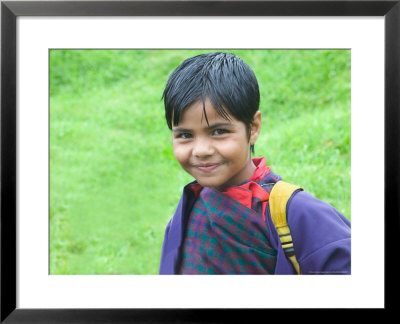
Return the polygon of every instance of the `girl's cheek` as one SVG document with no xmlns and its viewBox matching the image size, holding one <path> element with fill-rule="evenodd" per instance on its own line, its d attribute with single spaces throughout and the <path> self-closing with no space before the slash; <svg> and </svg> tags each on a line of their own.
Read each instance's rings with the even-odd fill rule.
<svg viewBox="0 0 400 324">
<path fill-rule="evenodd" d="M 175 157 L 179 163 L 184 163 L 187 158 L 188 158 L 188 154 L 189 154 L 186 149 L 183 148 L 179 145 L 177 145 L 173 147 L 173 152 Z"/>
</svg>

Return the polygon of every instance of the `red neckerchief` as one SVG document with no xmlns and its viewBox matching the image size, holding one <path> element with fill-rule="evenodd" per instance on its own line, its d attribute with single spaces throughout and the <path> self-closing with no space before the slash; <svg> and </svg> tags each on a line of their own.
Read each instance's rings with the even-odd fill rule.
<svg viewBox="0 0 400 324">
<path fill-rule="evenodd" d="M 243 184 L 239 186 L 233 186 L 225 188 L 220 191 L 228 196 L 244 205 L 249 208 L 253 207 L 252 206 L 252 197 L 259 198 L 262 203 L 262 217 L 265 221 L 265 211 L 266 207 L 269 197 L 269 193 L 264 189 L 257 183 L 270 171 L 270 167 L 266 167 L 266 160 L 264 156 L 259 158 L 253 158 L 252 160 L 256 168 L 251 178 Z M 197 198 L 203 187 L 199 184 L 194 184 L 190 186 Z"/>
</svg>

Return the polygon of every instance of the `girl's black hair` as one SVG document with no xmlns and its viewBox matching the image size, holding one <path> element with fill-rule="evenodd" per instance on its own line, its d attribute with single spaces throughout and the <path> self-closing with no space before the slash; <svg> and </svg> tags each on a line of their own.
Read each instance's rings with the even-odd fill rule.
<svg viewBox="0 0 400 324">
<path fill-rule="evenodd" d="M 218 114 L 225 119 L 230 119 L 226 110 L 238 120 L 244 122 L 250 137 L 250 126 L 253 121 L 253 116 L 259 108 L 260 97 L 258 83 L 255 75 L 251 68 L 240 58 L 230 53 L 218 52 L 214 53 L 202 54 L 185 60 L 180 64 L 170 76 L 167 82 L 162 98 L 164 99 L 165 111 L 165 115 L 168 126 L 171 130 L 173 125 L 178 125 L 182 114 L 185 109 L 196 101 L 202 100 L 204 113 L 206 121 L 208 122 L 205 110 L 205 100 L 209 98 Z M 254 152 L 253 144 L 250 149 Z"/>
</svg>

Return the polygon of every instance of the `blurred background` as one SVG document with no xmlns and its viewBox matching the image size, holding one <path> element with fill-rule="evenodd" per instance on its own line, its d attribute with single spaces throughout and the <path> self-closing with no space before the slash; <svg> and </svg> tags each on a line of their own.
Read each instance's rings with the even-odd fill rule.
<svg viewBox="0 0 400 324">
<path fill-rule="evenodd" d="M 165 227 L 175 210 L 184 185 L 193 179 L 180 168 L 173 155 L 171 141 L 171 133 L 166 124 L 161 96 L 170 73 L 186 58 L 215 50 L 51 50 L 49 63 L 50 95 L 50 274 L 157 274 Z M 255 146 L 255 156 L 266 156 L 268 165 L 286 181 L 299 185 L 315 196 L 333 205 L 351 220 L 350 172 L 351 160 L 351 50 L 222 50 L 236 54 L 245 60 L 255 72 L 260 86 L 261 100 L 260 108 L 263 116 L 262 132 Z"/>
</svg>

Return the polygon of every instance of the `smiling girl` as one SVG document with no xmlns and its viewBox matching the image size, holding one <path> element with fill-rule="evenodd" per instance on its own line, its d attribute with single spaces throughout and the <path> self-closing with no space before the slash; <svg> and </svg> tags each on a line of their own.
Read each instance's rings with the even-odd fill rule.
<svg viewBox="0 0 400 324">
<path fill-rule="evenodd" d="M 281 177 L 273 173 L 267 165 L 264 157 L 252 159 L 251 154 L 261 129 L 260 97 L 258 84 L 253 71 L 243 60 L 231 54 L 218 52 L 195 56 L 184 61 L 170 76 L 163 94 L 167 124 L 173 135 L 173 152 L 181 167 L 196 180 L 185 186 L 176 211 L 166 228 L 160 264 L 160 274 L 294 274 L 295 270 L 285 255 L 280 242 L 278 233 L 271 219 L 268 202 L 271 190 Z M 299 189 L 290 199 L 287 208 L 287 220 L 292 233 L 294 251 L 303 274 L 350 274 L 350 223 L 343 215 L 330 205 Z"/>
</svg>

